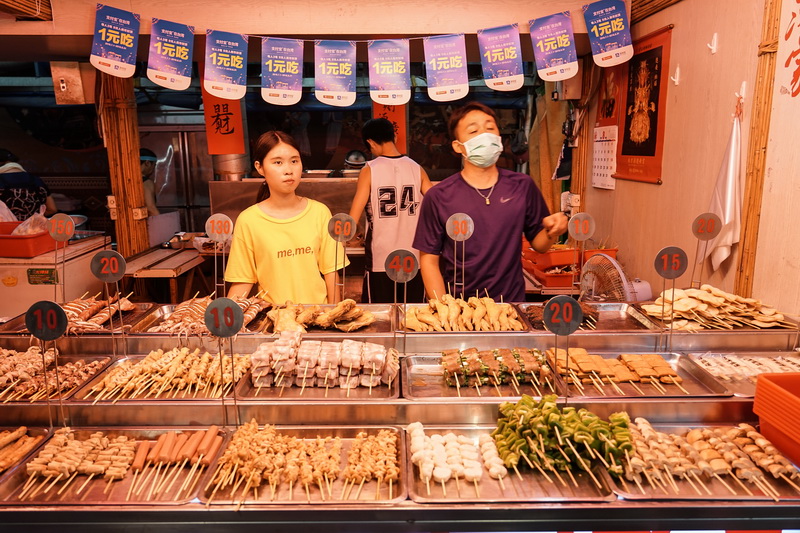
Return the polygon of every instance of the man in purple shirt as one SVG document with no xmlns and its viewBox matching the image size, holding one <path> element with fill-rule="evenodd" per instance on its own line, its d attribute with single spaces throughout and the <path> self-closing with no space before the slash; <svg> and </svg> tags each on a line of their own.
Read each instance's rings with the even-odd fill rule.
<svg viewBox="0 0 800 533">
<path fill-rule="evenodd" d="M 441 297 L 448 292 L 447 285 L 459 296 L 467 297 L 488 292 L 492 298 L 520 302 L 525 300 L 524 282 L 521 261 L 521 233 L 531 242 L 533 248 L 542 253 L 548 250 L 560 235 L 566 232 L 568 220 L 563 213 L 550 214 L 541 193 L 528 175 L 497 168 L 496 162 L 503 149 L 495 114 L 489 107 L 476 101 L 454 110 L 451 116 L 449 126 L 453 150 L 463 156 L 463 169 L 430 189 L 423 199 L 413 246 L 420 251 L 420 267 L 427 294 L 431 297 Z M 448 218 L 455 213 L 467 213 L 474 222 L 474 234 L 467 240 L 456 244 L 448 235 L 446 225 Z"/>
</svg>

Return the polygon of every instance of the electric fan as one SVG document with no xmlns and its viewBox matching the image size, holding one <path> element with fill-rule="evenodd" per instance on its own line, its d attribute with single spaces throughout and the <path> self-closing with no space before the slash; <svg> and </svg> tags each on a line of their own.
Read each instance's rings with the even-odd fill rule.
<svg viewBox="0 0 800 533">
<path fill-rule="evenodd" d="M 580 284 L 581 300 L 593 302 L 632 302 L 651 298 L 651 292 L 648 283 L 637 279 L 634 283 L 628 280 L 618 262 L 607 254 L 599 253 L 590 257 L 583 265 Z"/>
</svg>

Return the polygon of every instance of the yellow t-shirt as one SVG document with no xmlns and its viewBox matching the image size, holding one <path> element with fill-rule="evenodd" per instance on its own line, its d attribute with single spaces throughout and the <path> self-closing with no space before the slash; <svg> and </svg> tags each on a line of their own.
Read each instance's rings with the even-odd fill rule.
<svg viewBox="0 0 800 533">
<path fill-rule="evenodd" d="M 277 304 L 284 304 L 288 299 L 295 303 L 312 304 L 326 303 L 327 293 L 323 275 L 333 272 L 349 264 L 342 245 L 330 237 L 327 228 L 331 213 L 328 206 L 308 198 L 307 207 L 299 214 L 289 219 L 277 219 L 265 214 L 257 204 L 249 207 L 240 214 L 235 224 L 231 249 L 225 274 L 225 281 L 233 283 L 257 283 L 261 291 L 267 291 L 265 299 Z"/>
</svg>

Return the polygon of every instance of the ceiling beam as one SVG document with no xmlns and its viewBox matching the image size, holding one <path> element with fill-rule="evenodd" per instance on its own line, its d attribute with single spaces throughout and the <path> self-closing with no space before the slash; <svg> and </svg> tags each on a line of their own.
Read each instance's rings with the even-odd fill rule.
<svg viewBox="0 0 800 533">
<path fill-rule="evenodd" d="M 18 19 L 28 20 L 53 21 L 52 8 L 50 0 L 0 0 L 0 11 L 14 16 Z"/>
<path fill-rule="evenodd" d="M 682 0 L 633 0 L 631 7 L 631 21 L 633 25 L 656 13 L 681 1 Z"/>
</svg>

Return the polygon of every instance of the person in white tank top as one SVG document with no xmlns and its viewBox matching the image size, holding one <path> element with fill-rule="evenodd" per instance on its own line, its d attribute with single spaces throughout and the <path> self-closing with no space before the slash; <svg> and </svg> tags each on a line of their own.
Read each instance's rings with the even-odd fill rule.
<svg viewBox="0 0 800 533">
<path fill-rule="evenodd" d="M 405 249 L 413 252 L 419 260 L 418 252 L 411 246 L 416 229 L 422 195 L 433 185 L 425 171 L 415 162 L 396 149 L 394 125 L 385 118 L 367 120 L 362 129 L 362 136 L 366 145 L 375 157 L 360 172 L 356 191 L 349 214 L 357 221 L 366 210 L 366 267 L 361 301 L 368 303 L 386 303 L 403 301 L 402 285 L 398 287 L 398 293 L 394 293 L 394 282 L 386 275 L 384 266 L 387 256 L 394 250 Z M 424 302 L 424 291 L 420 275 L 408 283 L 407 302 Z"/>
</svg>

